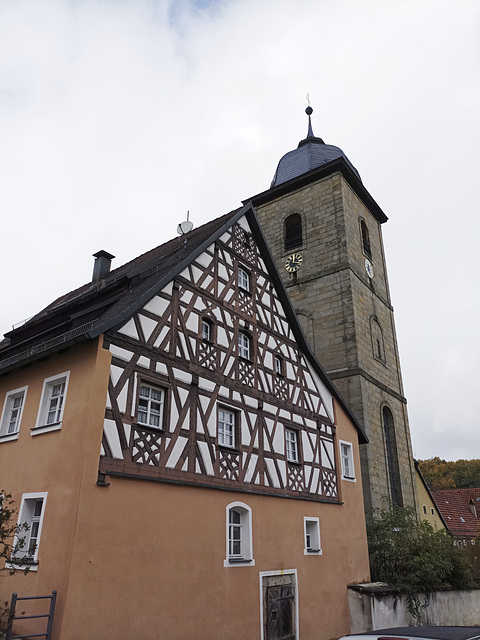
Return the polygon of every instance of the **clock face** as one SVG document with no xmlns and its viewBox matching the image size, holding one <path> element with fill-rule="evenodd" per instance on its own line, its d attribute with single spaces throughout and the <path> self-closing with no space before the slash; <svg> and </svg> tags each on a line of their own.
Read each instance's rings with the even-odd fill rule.
<svg viewBox="0 0 480 640">
<path fill-rule="evenodd" d="M 373 277 L 373 268 L 372 264 L 368 258 L 366 258 L 365 261 L 365 268 L 368 276 L 371 280 Z"/>
<path fill-rule="evenodd" d="M 298 271 L 302 265 L 303 261 L 303 256 L 299 253 L 293 253 L 286 258 L 285 263 L 285 267 L 288 272 L 291 273 Z"/>
</svg>

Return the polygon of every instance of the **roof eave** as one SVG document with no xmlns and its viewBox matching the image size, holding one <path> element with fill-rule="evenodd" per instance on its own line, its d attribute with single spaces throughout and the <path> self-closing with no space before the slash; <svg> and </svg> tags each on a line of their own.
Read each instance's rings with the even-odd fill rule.
<svg viewBox="0 0 480 640">
<path fill-rule="evenodd" d="M 291 192 L 307 186 L 313 182 L 329 176 L 336 172 L 340 172 L 346 181 L 380 224 L 386 222 L 388 218 L 357 176 L 348 163 L 343 157 L 339 157 L 317 168 L 305 173 L 298 177 L 290 180 L 256 195 L 246 200 L 242 201 L 245 204 L 250 201 L 256 206 L 260 206 L 285 195 Z"/>
</svg>

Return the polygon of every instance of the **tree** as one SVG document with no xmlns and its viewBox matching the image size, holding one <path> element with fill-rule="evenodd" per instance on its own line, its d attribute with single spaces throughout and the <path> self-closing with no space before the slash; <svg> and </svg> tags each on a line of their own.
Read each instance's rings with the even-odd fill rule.
<svg viewBox="0 0 480 640">
<path fill-rule="evenodd" d="M 441 588 L 455 588 L 470 589 L 480 587 L 480 576 L 478 564 L 470 562 L 470 555 L 455 546 L 452 535 L 443 530 L 437 531 L 426 521 L 417 521 L 414 509 L 393 506 L 377 515 L 367 523 L 367 530 L 372 580 L 384 582 L 406 593 L 409 612 L 415 617 L 420 617 L 420 608 L 428 606 L 430 593 Z M 422 605 L 419 594 L 426 594 Z"/>
<path fill-rule="evenodd" d="M 472 488 L 480 487 L 480 459 L 466 460 L 462 459 L 455 461 L 446 461 L 437 457 L 426 460 L 418 460 L 420 469 L 427 483 L 434 488 L 439 489 Z"/>
<path fill-rule="evenodd" d="M 28 565 L 18 569 L 12 566 L 8 568 L 4 564 L 16 556 L 24 549 L 26 541 L 26 535 L 21 535 L 30 529 L 27 523 L 16 524 L 17 519 L 16 517 L 17 511 L 12 495 L 4 491 L 0 491 L 0 572 L 6 571 L 11 575 L 20 570 L 27 574 L 29 569 Z M 0 635 L 6 628 L 8 623 L 9 605 L 9 601 L 0 603 Z"/>
</svg>

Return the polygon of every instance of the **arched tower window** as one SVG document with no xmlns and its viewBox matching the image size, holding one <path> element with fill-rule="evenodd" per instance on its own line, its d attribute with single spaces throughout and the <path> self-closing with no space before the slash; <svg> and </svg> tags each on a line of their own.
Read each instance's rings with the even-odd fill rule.
<svg viewBox="0 0 480 640">
<path fill-rule="evenodd" d="M 298 213 L 294 213 L 287 217 L 284 224 L 284 247 L 286 251 L 302 246 L 303 242 L 302 223 L 301 215 Z"/>
<path fill-rule="evenodd" d="M 399 506 L 403 506 L 403 502 L 401 490 L 399 467 L 394 422 L 392 412 L 388 407 L 384 407 L 382 413 L 385 441 L 385 445 L 387 461 L 387 466 L 390 489 L 390 496 L 393 504 Z"/>
<path fill-rule="evenodd" d="M 365 255 L 370 259 L 372 259 L 371 247 L 368 229 L 366 224 L 364 220 L 361 220 L 360 224 L 361 230 L 362 244 L 362 248 Z"/>
<path fill-rule="evenodd" d="M 384 363 L 386 362 L 385 349 L 384 344 L 383 333 L 380 325 L 376 317 L 372 317 L 370 322 L 371 330 L 371 334 L 373 355 L 375 359 L 379 360 Z"/>
</svg>

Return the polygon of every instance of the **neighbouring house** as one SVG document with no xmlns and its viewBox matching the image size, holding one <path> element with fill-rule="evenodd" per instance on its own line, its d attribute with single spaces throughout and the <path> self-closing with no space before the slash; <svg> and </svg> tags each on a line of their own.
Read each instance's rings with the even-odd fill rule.
<svg viewBox="0 0 480 640">
<path fill-rule="evenodd" d="M 420 519 L 429 522 L 435 530 L 448 529 L 443 517 L 436 504 L 429 487 L 422 473 L 418 463 L 415 459 L 415 466 L 417 486 L 417 491 L 419 500 L 420 514 Z"/>
<path fill-rule="evenodd" d="M 439 490 L 431 488 L 431 494 L 447 528 L 455 537 L 458 546 L 464 546 L 475 541 L 479 534 L 480 520 L 480 488 L 448 489 Z"/>
<path fill-rule="evenodd" d="M 135 638 L 181 640 L 301 638 L 305 640 L 339 637 L 350 631 L 347 584 L 368 581 L 369 571 L 358 444 L 367 442 L 366 434 L 310 350 L 271 256 L 251 204 L 185 234 L 111 271 L 111 253 L 97 252 L 92 281 L 56 300 L 32 319 L 7 334 L 0 347 L 0 463 L 2 487 L 12 492 L 19 509 L 19 521 L 31 525 L 22 556 L 12 559 L 8 566 L 31 569 L 0 580 L 1 601 L 15 592 L 28 597 L 58 592 L 53 638 L 64 640 Z M 35 632 L 32 621 L 18 624 L 17 632 Z"/>
</svg>

